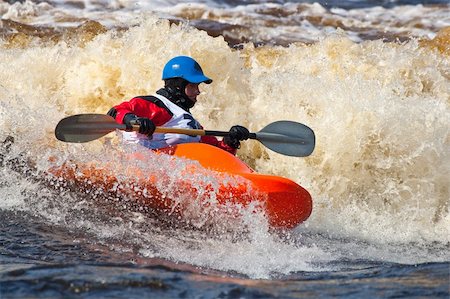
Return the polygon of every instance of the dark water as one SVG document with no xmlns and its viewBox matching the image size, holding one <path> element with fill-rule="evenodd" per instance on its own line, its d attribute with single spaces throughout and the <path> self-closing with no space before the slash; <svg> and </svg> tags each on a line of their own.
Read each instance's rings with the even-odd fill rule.
<svg viewBox="0 0 450 299">
<path fill-rule="evenodd" d="M 254 280 L 238 274 L 205 269 L 186 264 L 156 258 L 152 259 L 140 257 L 136 252 L 119 253 L 110 249 L 112 244 L 99 244 L 95 237 L 65 228 L 46 225 L 27 213 L 1 211 L 0 215 L 3 220 L 0 224 L 0 282 L 1 298 L 328 298 L 332 297 L 351 298 L 448 298 L 449 263 L 427 263 L 411 265 L 365 261 L 336 261 L 334 267 L 341 269 L 336 271 L 300 272 L 268 280 L 264 279 Z"/>
</svg>

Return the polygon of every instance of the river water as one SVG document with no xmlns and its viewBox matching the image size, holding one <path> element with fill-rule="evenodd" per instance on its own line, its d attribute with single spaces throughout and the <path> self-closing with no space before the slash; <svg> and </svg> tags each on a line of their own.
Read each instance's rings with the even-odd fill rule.
<svg viewBox="0 0 450 299">
<path fill-rule="evenodd" d="M 449 196 L 450 158 L 450 6 L 448 1 L 222 1 L 147 1 L 57 0 L 53 1 L 0 1 L 0 46 L 0 190 L 0 298 L 330 298 L 449 298 L 450 233 Z M 54 129 L 60 118 L 79 113 L 105 113 L 113 105 L 137 95 L 150 94 L 161 86 L 161 71 L 167 59 L 180 54 L 193 56 L 214 81 L 203 89 L 193 113 L 206 129 L 225 130 L 238 123 L 256 132 L 272 121 L 284 119 L 304 123 L 314 129 L 318 143 L 312 155 L 303 159 L 279 155 L 250 140 L 243 144 L 237 155 L 257 171 L 290 178 L 311 192 L 314 204 L 311 217 L 292 231 L 274 233 L 263 216 L 243 210 L 239 222 L 199 215 L 189 228 L 124 206 L 107 208 L 93 204 L 92 199 L 103 195 L 67 187 L 68 182 L 48 180 L 47 171 L 68 161 L 79 163 L 94 161 L 124 165 L 120 155 L 137 150 L 120 144 L 115 133 L 87 144 L 66 144 L 54 139 Z M 157 172 L 174 184 L 185 178 L 177 169 L 188 164 L 187 160 L 169 168 L 163 158 L 150 155 L 143 170 Z M 117 176 L 126 180 L 128 175 L 117 170 Z M 201 180 L 211 180 L 207 173 Z"/>
</svg>

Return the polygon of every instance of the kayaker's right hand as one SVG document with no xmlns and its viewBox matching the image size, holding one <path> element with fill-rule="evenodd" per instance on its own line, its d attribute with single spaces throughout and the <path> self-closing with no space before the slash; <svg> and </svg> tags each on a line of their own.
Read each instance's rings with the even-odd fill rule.
<svg viewBox="0 0 450 299">
<path fill-rule="evenodd" d="M 142 117 L 137 117 L 136 115 L 129 113 L 130 114 L 126 114 L 123 120 L 123 122 L 126 126 L 128 130 L 132 130 L 134 124 L 135 125 L 139 125 L 139 133 L 147 135 L 152 135 L 157 127 L 155 125 L 150 119 Z"/>
</svg>

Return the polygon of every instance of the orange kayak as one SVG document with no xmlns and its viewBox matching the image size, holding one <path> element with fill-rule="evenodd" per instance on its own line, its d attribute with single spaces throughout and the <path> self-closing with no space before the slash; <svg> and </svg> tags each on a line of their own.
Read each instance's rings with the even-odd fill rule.
<svg viewBox="0 0 450 299">
<path fill-rule="evenodd" d="M 123 170 L 114 172 L 113 167 L 117 170 L 117 166 L 89 164 L 80 165 L 66 164 L 59 168 L 50 171 L 55 176 L 72 182 L 79 188 L 101 190 L 113 197 L 120 193 L 121 197 L 131 198 L 135 203 L 152 209 L 183 217 L 187 217 L 185 210 L 186 205 L 181 204 L 177 199 L 181 197 L 196 201 L 201 205 L 206 206 L 213 205 L 212 201 L 219 206 L 228 207 L 223 211 L 229 211 L 229 205 L 237 205 L 245 208 L 251 205 L 256 205 L 266 216 L 270 225 L 274 228 L 294 228 L 310 216 L 312 209 L 312 200 L 310 194 L 298 184 L 285 178 L 257 173 L 235 156 L 214 146 L 201 143 L 182 144 L 159 151 L 159 153 L 171 155 L 176 159 L 183 158 L 199 162 L 187 165 L 183 171 L 187 174 L 194 174 L 198 176 L 205 172 L 214 174 L 218 186 L 205 180 L 194 184 L 191 180 L 177 182 L 177 192 L 164 192 L 163 187 L 165 178 L 156 173 L 148 173 L 134 167 L 132 162 L 123 166 Z M 120 184 L 116 174 L 125 172 L 132 174 L 126 185 Z M 135 154 L 131 159 L 140 159 Z M 206 193 L 208 198 L 203 198 Z"/>
</svg>

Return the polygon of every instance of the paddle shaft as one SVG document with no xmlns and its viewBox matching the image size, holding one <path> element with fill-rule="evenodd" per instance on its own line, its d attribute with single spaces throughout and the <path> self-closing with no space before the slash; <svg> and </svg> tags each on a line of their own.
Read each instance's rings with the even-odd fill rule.
<svg viewBox="0 0 450 299">
<path fill-rule="evenodd" d="M 183 134 L 187 135 L 204 136 L 213 136 L 224 137 L 229 135 L 229 132 L 227 131 L 204 130 L 200 129 L 191 129 L 173 128 L 161 127 L 157 126 L 155 130 L 156 133 L 168 133 Z M 256 133 L 250 133 L 249 138 L 250 139 L 256 139 Z M 133 126 L 133 131 L 137 131 L 139 130 L 139 126 Z"/>
</svg>

